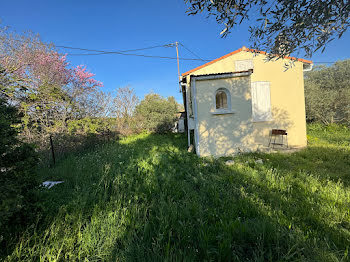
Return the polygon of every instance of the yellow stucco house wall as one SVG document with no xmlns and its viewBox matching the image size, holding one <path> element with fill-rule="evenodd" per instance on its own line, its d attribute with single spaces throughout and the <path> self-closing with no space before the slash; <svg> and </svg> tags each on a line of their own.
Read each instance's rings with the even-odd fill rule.
<svg viewBox="0 0 350 262">
<path fill-rule="evenodd" d="M 289 57 L 272 61 L 267 61 L 266 53 L 242 47 L 242 48 L 197 68 L 190 70 L 182 75 L 182 87 L 188 119 L 189 130 L 193 130 L 194 141 L 188 141 L 195 145 L 196 153 L 201 156 L 225 156 L 241 152 L 263 150 L 268 147 L 271 129 L 287 129 L 289 147 L 296 148 L 307 146 L 303 71 L 312 69 L 312 62 L 307 60 Z M 216 94 L 220 91 L 224 91 L 227 97 L 227 108 L 218 110 L 216 103 Z M 286 70 L 286 63 L 290 67 Z"/>
</svg>

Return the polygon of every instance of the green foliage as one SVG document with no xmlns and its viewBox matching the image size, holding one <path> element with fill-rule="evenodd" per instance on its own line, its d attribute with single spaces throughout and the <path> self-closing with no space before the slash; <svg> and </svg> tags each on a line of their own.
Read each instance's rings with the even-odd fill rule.
<svg viewBox="0 0 350 262">
<path fill-rule="evenodd" d="M 226 26 L 221 33 L 224 37 L 233 29 L 245 21 L 249 23 L 250 39 L 253 44 L 253 48 L 257 48 L 270 53 L 285 56 L 302 49 L 310 58 L 313 53 L 319 49 L 324 50 L 328 43 L 336 38 L 340 38 L 350 25 L 350 6 L 347 1 L 332 0 L 316 1 L 294 0 L 267 1 L 257 0 L 235 0 L 231 1 L 211 0 L 184 0 L 189 4 L 188 13 L 191 15 L 202 13 L 214 17 L 219 24 Z"/>
<path fill-rule="evenodd" d="M 48 138 L 55 134 L 67 133 L 66 121 L 80 119 L 87 117 L 103 117 L 105 110 L 105 103 L 109 97 L 97 89 L 102 86 L 102 83 L 94 79 L 94 74 L 89 72 L 84 66 L 73 67 L 66 60 L 66 56 L 60 54 L 50 45 L 42 42 L 38 35 L 29 34 L 18 34 L 4 28 L 0 28 L 0 94 L 4 96 L 9 102 L 17 107 L 22 116 L 22 127 L 21 138 L 27 142 L 35 143 L 41 151 L 49 148 Z"/>
<path fill-rule="evenodd" d="M 70 134 L 96 134 L 106 132 L 109 130 L 116 130 L 117 128 L 116 123 L 116 119 L 110 118 L 84 118 L 80 119 L 67 121 L 67 129 Z"/>
<path fill-rule="evenodd" d="M 0 233 L 0 249 L 3 249 L 8 243 L 10 237 L 15 238 L 15 234 L 29 222 L 33 221 L 35 217 L 36 202 L 33 190 L 38 186 L 37 178 L 34 172 L 34 167 L 36 166 L 37 158 L 32 146 L 20 142 L 17 138 L 17 131 L 14 126 L 20 124 L 20 119 L 16 109 L 8 104 L 0 97 Z"/>
<path fill-rule="evenodd" d="M 66 124 L 66 130 L 63 132 L 57 133 L 52 136 L 54 147 L 55 156 L 58 161 L 73 153 L 81 153 L 88 149 L 92 149 L 100 144 L 110 142 L 108 141 L 118 139 L 120 135 L 117 118 L 106 118 L 98 117 L 100 118 L 85 117 L 87 118 L 69 120 Z M 51 160 L 51 151 L 49 147 L 45 150 L 41 150 L 40 153 L 42 157 L 42 165 L 48 164 Z"/>
<path fill-rule="evenodd" d="M 306 108 L 307 120 L 319 122 L 324 124 L 328 124 L 336 122 L 345 123 L 350 123 L 350 58 L 349 60 L 339 61 L 329 67 L 321 66 L 312 71 L 305 74 L 305 86 Z"/>
<path fill-rule="evenodd" d="M 311 142 L 308 148 L 292 154 L 245 154 L 234 157 L 235 165 L 225 166 L 225 159 L 201 158 L 187 152 L 185 136 L 177 134 L 143 134 L 123 138 L 120 142 L 105 144 L 82 155 L 72 155 L 61 162 L 53 169 L 44 169 L 40 171 L 42 179 L 64 180 L 64 183 L 39 193 L 44 200 L 42 218 L 35 228 L 29 228 L 9 255 L 6 261 L 59 261 L 102 261 L 348 261 L 350 242 L 350 216 L 349 212 L 350 198 L 350 135 L 347 127 L 334 125 L 326 127 L 316 124 L 309 126 L 308 133 Z M 263 159 L 263 164 L 255 163 L 258 158 Z"/>
<path fill-rule="evenodd" d="M 174 125 L 176 117 L 176 113 L 179 111 L 179 106 L 173 97 L 169 97 L 166 99 L 157 94 L 149 94 L 136 106 L 135 115 L 136 119 L 139 120 L 140 127 L 152 132 L 162 133 L 170 130 Z"/>
</svg>

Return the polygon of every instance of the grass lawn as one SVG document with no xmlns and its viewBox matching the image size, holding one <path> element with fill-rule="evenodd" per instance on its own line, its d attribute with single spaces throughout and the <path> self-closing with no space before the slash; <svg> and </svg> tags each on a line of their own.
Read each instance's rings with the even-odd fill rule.
<svg viewBox="0 0 350 262">
<path fill-rule="evenodd" d="M 10 261 L 187 261 L 350 261 L 350 130 L 339 126 L 324 127 L 312 124 L 308 129 L 309 148 L 292 154 L 247 154 L 234 157 L 235 165 L 227 166 L 224 159 L 200 158 L 186 151 L 186 136 L 177 134 L 159 135 L 144 134 L 128 137 L 118 142 L 102 145 L 93 151 L 72 155 L 58 163 L 55 168 L 39 170 L 42 180 L 64 180 L 65 182 L 50 189 L 41 189 L 38 193 L 42 201 L 42 211 L 40 217 L 7 252 Z M 255 159 L 263 159 L 263 164 L 256 163 Z"/>
</svg>

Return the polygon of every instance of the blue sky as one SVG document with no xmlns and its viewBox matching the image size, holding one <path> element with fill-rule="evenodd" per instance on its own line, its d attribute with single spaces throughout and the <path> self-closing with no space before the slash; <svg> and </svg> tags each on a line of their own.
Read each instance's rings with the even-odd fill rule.
<svg viewBox="0 0 350 262">
<path fill-rule="evenodd" d="M 213 19 L 208 19 L 203 15 L 189 16 L 185 13 L 187 8 L 183 0 L 114 1 L 50 0 L 17 0 L 1 2 L 0 17 L 3 25 L 9 26 L 18 32 L 30 30 L 41 35 L 43 41 L 60 45 L 111 51 L 118 50 L 132 49 L 171 43 L 179 41 L 201 57 L 207 59 L 214 59 L 239 48 L 244 45 L 249 46 L 248 24 L 238 27 L 227 37 L 222 39 L 219 34 L 223 27 Z M 69 61 L 74 65 L 85 64 L 96 75 L 96 79 L 104 83 L 103 90 L 110 91 L 121 86 L 130 85 L 134 88 L 138 96 L 142 97 L 151 91 L 166 96 L 174 95 L 178 102 L 182 100 L 178 87 L 177 67 L 176 60 L 171 60 L 115 55 L 101 55 L 99 56 L 68 56 Z M 333 61 L 350 58 L 350 32 L 346 32 L 340 40 L 333 41 L 328 47 L 324 53 L 318 52 L 312 57 L 312 61 Z M 175 48 L 158 48 L 136 52 L 141 54 L 167 56 L 176 57 Z M 200 61 L 180 61 L 180 71 L 184 72 L 204 63 Z M 186 49 L 180 48 L 180 57 L 194 57 Z M 63 53 L 81 53 L 81 51 L 66 50 L 62 49 Z"/>
</svg>

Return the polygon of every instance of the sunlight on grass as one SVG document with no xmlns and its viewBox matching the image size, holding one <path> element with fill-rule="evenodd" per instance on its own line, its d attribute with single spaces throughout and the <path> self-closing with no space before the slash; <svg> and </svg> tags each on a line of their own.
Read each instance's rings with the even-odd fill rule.
<svg viewBox="0 0 350 262">
<path fill-rule="evenodd" d="M 53 169 L 40 169 L 42 179 L 55 179 L 66 181 L 49 190 L 43 189 L 38 193 L 42 201 L 42 214 L 37 223 L 24 232 L 20 240 L 9 252 L 8 261 L 26 260 L 31 261 L 83 260 L 90 261 L 110 260 L 115 261 L 191 261 L 195 260 L 250 261 L 348 261 L 350 240 L 350 136 L 349 129 L 337 126 L 325 128 L 321 126 L 311 125 L 308 131 L 310 146 L 302 151 L 290 154 L 260 154 L 254 153 L 235 156 L 235 165 L 225 166 L 225 159 L 200 158 L 186 151 L 186 137 L 178 134 L 159 135 L 145 134 L 127 137 L 118 142 L 102 145 L 96 150 L 70 156 L 61 162 Z M 263 159 L 263 164 L 256 163 L 255 159 Z"/>
</svg>

